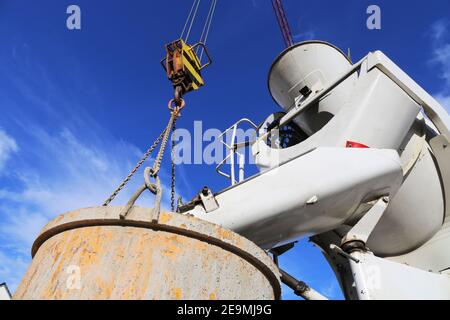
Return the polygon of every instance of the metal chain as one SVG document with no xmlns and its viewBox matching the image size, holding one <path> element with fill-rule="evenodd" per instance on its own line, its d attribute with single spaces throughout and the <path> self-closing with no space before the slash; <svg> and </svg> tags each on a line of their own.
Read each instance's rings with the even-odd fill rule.
<svg viewBox="0 0 450 320">
<path fill-rule="evenodd" d="M 174 136 L 176 129 L 176 122 L 177 118 L 175 118 L 173 123 L 172 130 L 172 136 L 171 157 L 171 167 L 172 165 L 171 176 L 172 180 L 171 181 L 171 208 L 172 212 L 175 212 L 175 168 L 176 170 L 175 163 L 175 143 Z"/>
<path fill-rule="evenodd" d="M 161 133 L 157 139 L 127 176 L 118 187 L 111 195 L 103 204 L 103 206 L 108 206 L 114 199 L 117 195 L 124 187 L 136 172 L 149 156 L 158 145 L 161 144 L 160 149 L 156 158 L 152 169 L 151 170 L 151 176 L 156 177 L 160 169 L 163 155 L 168 141 L 169 135 L 176 120 L 180 116 L 180 112 L 184 105 L 184 101 L 185 100 L 181 99 L 181 105 L 179 106 L 172 107 L 172 103 L 176 101 L 173 99 L 169 101 L 169 109 L 171 110 L 171 114 L 168 125 L 166 127 Z"/>
<path fill-rule="evenodd" d="M 154 178 L 158 173 L 160 169 L 162 160 L 167 143 L 174 121 L 174 119 L 178 116 L 176 111 L 172 111 L 171 114 L 168 125 L 167 126 L 163 136 L 159 152 L 158 153 L 153 166 L 151 174 Z"/>
<path fill-rule="evenodd" d="M 165 128 L 153 144 L 147 151 L 143 156 L 141 159 L 131 171 L 128 175 L 111 195 L 104 203 L 103 206 L 107 206 L 111 202 L 124 187 L 140 167 L 150 155 L 153 151 L 160 143 L 164 135 L 167 130 L 167 128 Z"/>
</svg>

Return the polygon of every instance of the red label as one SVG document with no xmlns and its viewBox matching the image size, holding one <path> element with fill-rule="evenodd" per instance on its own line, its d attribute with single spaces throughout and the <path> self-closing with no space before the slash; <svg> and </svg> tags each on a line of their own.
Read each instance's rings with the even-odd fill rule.
<svg viewBox="0 0 450 320">
<path fill-rule="evenodd" d="M 346 146 L 346 148 L 361 148 L 365 149 L 366 148 L 371 148 L 363 144 L 356 142 L 351 141 L 347 141 Z"/>
</svg>

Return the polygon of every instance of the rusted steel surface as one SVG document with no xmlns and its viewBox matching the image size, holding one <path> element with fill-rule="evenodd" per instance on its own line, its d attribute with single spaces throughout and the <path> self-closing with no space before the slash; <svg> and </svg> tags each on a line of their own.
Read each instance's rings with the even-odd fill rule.
<svg viewBox="0 0 450 320">
<path fill-rule="evenodd" d="M 158 224 L 151 221 L 151 210 L 134 206 L 125 220 L 117 219 L 123 207 L 94 207 L 70 212 L 60 216 L 46 225 L 34 243 L 32 250 L 33 261 L 17 290 L 13 299 L 250 299 L 279 299 L 281 293 L 279 271 L 271 259 L 265 252 L 250 241 L 229 230 L 191 216 L 171 213 L 161 213 Z"/>
</svg>

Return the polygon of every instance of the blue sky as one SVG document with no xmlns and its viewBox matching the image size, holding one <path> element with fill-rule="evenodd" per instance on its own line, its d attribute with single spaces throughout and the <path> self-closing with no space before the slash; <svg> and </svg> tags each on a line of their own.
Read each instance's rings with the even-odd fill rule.
<svg viewBox="0 0 450 320">
<path fill-rule="evenodd" d="M 166 106 L 172 90 L 159 63 L 164 54 L 163 44 L 179 36 L 191 1 L 59 0 L 0 0 L 0 182 L 0 282 L 6 281 L 14 291 L 30 260 L 30 247 L 37 233 L 46 222 L 64 211 L 99 204 L 126 174 L 166 124 L 168 114 Z M 450 0 L 435 0 L 432 6 L 423 1 L 314 1 L 284 0 L 285 7 L 296 41 L 318 39 L 331 42 L 346 51 L 350 47 L 353 60 L 358 60 L 372 50 L 381 49 L 422 86 L 449 108 L 450 100 Z M 258 123 L 271 113 L 279 110 L 267 91 L 267 73 L 272 62 L 283 48 L 283 42 L 269 0 L 220 0 L 208 44 L 215 63 L 204 74 L 208 85 L 186 98 L 188 103 L 178 126 L 191 130 L 195 120 L 201 120 L 204 128 L 224 129 L 242 117 L 247 117 Z M 296 248 L 281 258 L 281 266 L 332 298 L 342 298 L 332 272 L 317 249 L 303 239 Z M 217 192 L 229 183 L 216 174 L 213 165 L 181 165 L 178 169 L 178 192 L 189 199 L 206 184 Z M 82 30 L 70 31 L 66 28 L 66 8 L 71 4 L 79 4 L 82 14 Z M 366 28 L 366 8 L 371 4 L 380 5 L 382 13 L 382 30 L 371 31 Z M 140 181 L 139 175 L 117 200 L 116 204 L 125 202 Z M 164 165 L 161 177 L 166 185 L 169 181 L 169 168 Z M 284 298 L 295 298 L 287 289 Z M 206 1 L 203 1 L 202 14 L 206 13 Z M 150 198 L 141 204 L 152 205 Z M 200 24 L 193 31 L 199 35 Z"/>
</svg>

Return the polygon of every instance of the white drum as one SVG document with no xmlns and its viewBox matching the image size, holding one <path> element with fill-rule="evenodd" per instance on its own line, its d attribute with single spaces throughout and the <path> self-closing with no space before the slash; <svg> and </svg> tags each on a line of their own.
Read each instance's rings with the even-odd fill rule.
<svg viewBox="0 0 450 320">
<path fill-rule="evenodd" d="M 319 41 L 308 41 L 300 43 L 285 50 L 274 62 L 269 73 L 268 86 L 273 99 L 287 112 L 297 105 L 302 103 L 310 94 L 321 90 L 346 72 L 353 65 L 348 57 L 336 47 L 328 43 Z M 348 99 L 352 91 L 358 75 L 354 74 L 335 89 L 315 106 L 310 108 L 293 120 L 309 137 L 322 128 L 338 111 Z"/>
</svg>

